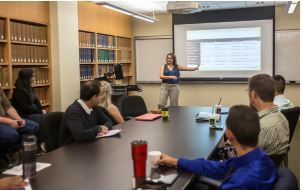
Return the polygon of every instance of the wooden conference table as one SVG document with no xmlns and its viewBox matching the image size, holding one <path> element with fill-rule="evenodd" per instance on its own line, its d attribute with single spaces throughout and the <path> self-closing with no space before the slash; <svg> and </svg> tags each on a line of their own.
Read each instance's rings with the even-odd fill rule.
<svg viewBox="0 0 302 191">
<path fill-rule="evenodd" d="M 31 182 L 33 189 L 75 189 L 79 190 L 96 189 L 132 189 L 133 166 L 130 143 L 134 140 L 147 140 L 148 144 L 148 151 L 157 150 L 175 157 L 184 157 L 192 159 L 199 157 L 208 158 L 214 150 L 222 138 L 225 131 L 209 129 L 208 122 L 196 122 L 195 119 L 196 114 L 201 111 L 211 111 L 211 107 L 170 107 L 169 110 L 170 117 L 168 121 L 163 121 L 162 118 L 149 122 L 131 120 L 119 125 L 115 126 L 114 129 L 122 129 L 120 134 L 112 137 L 102 138 L 92 142 L 84 143 L 74 143 L 60 148 L 38 158 L 37 161 L 42 162 L 51 163 L 51 166 L 37 173 Z M 193 173 L 183 171 L 173 184 L 167 189 L 184 189 L 194 177 Z M 222 115 L 220 122 L 218 124 L 225 126 L 226 115 Z M 147 162 L 147 172 L 151 168 L 148 160 Z"/>
</svg>

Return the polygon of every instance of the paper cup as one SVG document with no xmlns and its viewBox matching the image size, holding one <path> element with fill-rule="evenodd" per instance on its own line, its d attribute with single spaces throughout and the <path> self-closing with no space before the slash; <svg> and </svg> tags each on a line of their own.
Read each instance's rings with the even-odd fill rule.
<svg viewBox="0 0 302 191">
<path fill-rule="evenodd" d="M 156 164 L 159 159 L 160 159 L 161 153 L 160 151 L 150 151 L 148 154 L 151 164 L 152 169 L 153 168 L 157 168 L 159 166 Z"/>
</svg>

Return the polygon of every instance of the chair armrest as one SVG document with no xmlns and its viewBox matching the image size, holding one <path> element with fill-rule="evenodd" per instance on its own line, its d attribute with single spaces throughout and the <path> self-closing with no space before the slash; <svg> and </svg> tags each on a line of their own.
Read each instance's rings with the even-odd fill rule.
<svg viewBox="0 0 302 191">
<path fill-rule="evenodd" d="M 223 182 L 221 182 L 217 180 L 212 179 L 204 176 L 200 176 L 197 181 L 197 182 L 208 185 L 212 188 L 214 189 L 218 189 L 222 183 Z"/>
</svg>

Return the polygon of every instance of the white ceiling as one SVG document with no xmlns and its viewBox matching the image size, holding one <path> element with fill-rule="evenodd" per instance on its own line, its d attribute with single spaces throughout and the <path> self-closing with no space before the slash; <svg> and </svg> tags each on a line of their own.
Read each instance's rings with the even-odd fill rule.
<svg viewBox="0 0 302 191">
<path fill-rule="evenodd" d="M 151 1 L 147 0 L 141 1 L 131 1 L 125 0 L 123 1 L 104 1 L 102 2 L 107 2 L 125 9 L 137 12 L 144 14 L 150 15 L 154 12 L 156 14 L 164 14 L 168 13 L 166 10 L 166 6 L 169 1 Z M 210 10 L 228 9 L 239 8 L 258 7 L 263 6 L 284 5 L 285 5 L 287 1 L 201 1 L 202 7 L 203 7 L 203 11 Z"/>
</svg>

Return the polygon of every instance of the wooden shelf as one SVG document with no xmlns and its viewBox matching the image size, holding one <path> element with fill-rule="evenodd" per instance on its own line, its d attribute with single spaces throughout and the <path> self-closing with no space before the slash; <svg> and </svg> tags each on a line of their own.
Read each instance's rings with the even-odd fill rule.
<svg viewBox="0 0 302 191">
<path fill-rule="evenodd" d="M 97 62 L 97 64 L 104 65 L 114 65 L 116 63 L 114 62 Z"/>
<path fill-rule="evenodd" d="M 85 65 L 94 65 L 96 63 L 94 62 L 80 62 L 80 64 Z"/>
<path fill-rule="evenodd" d="M 82 82 L 86 81 L 95 80 L 92 78 L 90 79 L 85 79 L 79 80 Z"/>
<path fill-rule="evenodd" d="M 0 43 L 7 43 L 9 41 L 5 40 L 0 40 Z"/>
<path fill-rule="evenodd" d="M 44 107 L 50 106 L 50 103 L 46 102 L 47 103 L 41 103 L 41 106 Z"/>
<path fill-rule="evenodd" d="M 130 73 L 125 73 L 124 72 L 123 77 L 131 77 L 134 76 Z"/>
<path fill-rule="evenodd" d="M 118 61 L 115 63 L 124 64 L 132 64 L 132 61 Z"/>
<path fill-rule="evenodd" d="M 0 86 L 3 90 L 10 90 L 11 89 L 10 86 L 6 86 L 4 87 Z"/>
<path fill-rule="evenodd" d="M 0 66 L 8 66 L 8 63 L 7 63 L 3 62 L 5 63 L 0 63 Z"/>
<path fill-rule="evenodd" d="M 95 47 L 91 47 L 81 46 L 78 48 L 87 49 L 95 49 Z"/>
<path fill-rule="evenodd" d="M 26 45 L 41 46 L 48 46 L 48 44 L 42 43 L 35 43 L 31 42 L 17 41 L 11 41 L 12 44 L 19 44 Z"/>
<path fill-rule="evenodd" d="M 104 50 L 117 50 L 115 48 L 111 48 L 103 47 L 97 47 L 97 49 Z"/>
<path fill-rule="evenodd" d="M 32 86 L 33 88 L 40 87 L 50 86 L 52 84 L 48 83 L 44 83 L 46 84 L 32 84 Z"/>
<path fill-rule="evenodd" d="M 48 63 L 12 63 L 13 66 L 48 66 Z"/>
</svg>

